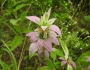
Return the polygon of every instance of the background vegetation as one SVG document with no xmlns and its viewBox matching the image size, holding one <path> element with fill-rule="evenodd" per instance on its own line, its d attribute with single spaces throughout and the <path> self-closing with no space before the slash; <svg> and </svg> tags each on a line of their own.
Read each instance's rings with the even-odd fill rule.
<svg viewBox="0 0 90 70">
<path fill-rule="evenodd" d="M 88 0 L 0 0 L 0 70 L 21 70 L 45 70 L 66 70 L 64 65 L 62 68 L 61 63 L 61 62 L 58 58 L 58 57 L 63 56 L 63 51 L 61 47 L 59 46 L 57 46 L 59 50 L 59 52 L 53 52 L 50 54 L 50 58 L 44 60 L 43 58 L 40 62 L 36 54 L 31 58 L 29 56 L 29 51 L 28 49 L 30 44 L 29 40 L 26 36 L 26 33 L 30 32 L 37 26 L 31 22 L 24 17 L 31 15 L 35 15 L 39 17 L 43 15 L 45 11 L 46 11 L 51 7 L 52 7 L 51 16 L 49 17 L 53 17 L 57 18 L 57 19 L 54 24 L 60 27 L 60 28 L 62 32 L 62 40 L 64 41 L 68 48 L 70 53 L 70 55 L 75 63 L 76 63 L 76 67 L 77 66 L 75 70 L 87 70 L 87 68 L 90 64 L 90 62 L 86 62 L 87 57 L 90 56 L 90 1 Z"/>
</svg>

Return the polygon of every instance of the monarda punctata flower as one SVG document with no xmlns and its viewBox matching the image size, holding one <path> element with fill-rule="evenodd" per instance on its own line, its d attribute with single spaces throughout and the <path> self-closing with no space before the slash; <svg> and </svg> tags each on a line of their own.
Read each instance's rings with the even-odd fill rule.
<svg viewBox="0 0 90 70">
<path fill-rule="evenodd" d="M 67 60 L 61 57 L 59 58 L 61 61 L 61 66 L 65 66 L 63 65 L 67 64 L 71 65 L 73 68 L 76 68 L 76 64 L 73 62 L 71 58 L 68 58 Z"/>
<path fill-rule="evenodd" d="M 27 16 L 26 18 L 35 23 L 39 25 L 39 27 L 38 27 L 33 31 L 35 32 L 31 32 L 25 35 L 30 37 L 30 42 L 32 42 L 30 46 L 30 49 L 29 50 L 31 55 L 33 55 L 37 50 L 38 52 L 38 56 L 41 56 L 43 54 L 47 57 L 49 57 L 49 52 L 53 51 L 52 50 L 52 43 L 54 43 L 58 45 L 59 45 L 59 40 L 58 42 L 57 36 L 61 36 L 61 32 L 58 26 L 54 25 L 52 25 L 56 19 L 56 18 L 49 19 L 50 14 L 51 10 L 51 8 L 47 11 L 49 12 L 45 12 L 43 16 L 40 17 L 42 18 L 40 18 L 36 16 Z"/>
</svg>

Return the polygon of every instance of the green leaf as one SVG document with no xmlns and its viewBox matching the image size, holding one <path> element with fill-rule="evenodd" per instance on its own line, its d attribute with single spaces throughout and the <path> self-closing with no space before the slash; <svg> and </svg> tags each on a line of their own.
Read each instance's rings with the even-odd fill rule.
<svg viewBox="0 0 90 70">
<path fill-rule="evenodd" d="M 69 64 L 67 66 L 67 70 L 73 70 L 72 66 Z"/>
<path fill-rule="evenodd" d="M 59 41 L 63 50 L 65 54 L 65 59 L 68 59 L 69 52 L 67 47 L 64 41 L 59 38 Z"/>
<path fill-rule="evenodd" d="M 10 19 L 10 23 L 14 25 L 17 25 L 17 22 L 20 20 L 18 19 L 19 20 L 12 19 Z"/>
<path fill-rule="evenodd" d="M 21 44 L 22 44 L 22 42 L 24 38 L 21 36 L 15 36 L 15 37 L 12 41 L 11 46 L 11 50 L 13 50 Z"/>
<path fill-rule="evenodd" d="M 3 48 L 3 51 L 4 49 L 7 53 L 8 51 L 8 55 L 9 53 L 11 60 L 12 58 L 13 70 L 17 70 L 17 63 L 14 55 L 7 44 L 2 40 L 1 40 L 6 48 Z"/>
<path fill-rule="evenodd" d="M 18 26 L 14 26 L 14 28 L 16 31 L 20 33 L 21 32 L 21 28 Z"/>
<path fill-rule="evenodd" d="M 90 15 L 88 16 L 84 16 L 84 18 L 85 20 L 90 21 Z"/>
<path fill-rule="evenodd" d="M 83 20 L 80 21 L 82 22 L 80 23 L 85 24 L 85 21 Z"/>
<path fill-rule="evenodd" d="M 27 33 L 32 32 L 32 29 L 27 29 L 27 28 L 23 30 L 23 33 Z"/>
<path fill-rule="evenodd" d="M 0 60 L 0 65 L 2 66 L 3 70 L 10 70 L 10 67 L 4 62 Z"/>
<path fill-rule="evenodd" d="M 51 67 L 45 66 L 37 68 L 37 70 L 54 70 L 56 69 Z"/>
<path fill-rule="evenodd" d="M 64 55 L 59 49 L 55 49 L 54 51 L 56 55 L 63 57 L 64 57 Z"/>
<path fill-rule="evenodd" d="M 15 12 L 20 9 L 28 5 L 29 4 L 19 4 L 21 5 L 17 5 L 15 9 L 13 11 Z"/>
<path fill-rule="evenodd" d="M 56 56 L 55 52 L 52 51 L 50 54 L 50 55 L 54 61 L 55 59 L 56 61 Z"/>
<path fill-rule="evenodd" d="M 80 56 L 77 60 L 78 63 L 78 61 L 82 61 L 86 62 L 87 57 L 90 56 L 90 51 L 86 51 L 88 52 L 85 52 L 82 54 Z"/>
<path fill-rule="evenodd" d="M 22 12 L 20 16 L 22 22 L 23 20 L 24 22 L 25 17 L 26 19 L 27 12 L 25 11 L 23 12 Z"/>
</svg>

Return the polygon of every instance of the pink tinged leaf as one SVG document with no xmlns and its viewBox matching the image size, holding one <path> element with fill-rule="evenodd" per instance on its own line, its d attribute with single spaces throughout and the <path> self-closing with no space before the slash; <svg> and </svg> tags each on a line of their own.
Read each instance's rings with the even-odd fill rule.
<svg viewBox="0 0 90 70">
<path fill-rule="evenodd" d="M 62 57 L 58 58 L 63 61 L 64 61 L 66 60 Z"/>
<path fill-rule="evenodd" d="M 90 56 L 89 56 L 86 61 L 89 62 L 90 62 Z"/>
<path fill-rule="evenodd" d="M 29 50 L 30 55 L 33 55 L 38 49 L 36 43 L 37 42 L 35 42 L 31 44 Z"/>
<path fill-rule="evenodd" d="M 66 61 L 62 61 L 61 64 L 62 67 L 64 65 L 68 62 Z"/>
<path fill-rule="evenodd" d="M 48 15 L 48 19 L 50 17 L 51 9 L 52 8 L 50 8 L 47 13 Z"/>
<path fill-rule="evenodd" d="M 45 32 L 45 30 L 47 27 L 48 26 L 43 26 L 41 27 Z"/>
<path fill-rule="evenodd" d="M 42 19 L 46 19 L 45 18 L 47 14 L 47 12 L 45 12 L 42 17 Z"/>
<path fill-rule="evenodd" d="M 56 19 L 57 18 L 53 18 L 48 21 L 50 22 L 48 23 L 53 24 Z"/>
<path fill-rule="evenodd" d="M 45 57 L 48 58 L 49 56 L 49 52 L 46 50 L 44 50 Z"/>
<path fill-rule="evenodd" d="M 40 49 L 44 48 L 43 47 L 43 40 L 39 39 L 37 42 L 37 47 Z"/>
<path fill-rule="evenodd" d="M 39 50 L 38 52 L 38 56 L 39 58 L 42 57 L 43 51 L 44 50 Z"/>
<path fill-rule="evenodd" d="M 34 42 L 38 39 L 37 36 L 31 36 L 30 39 L 31 42 Z"/>
<path fill-rule="evenodd" d="M 50 53 L 52 50 L 52 43 L 48 40 L 44 40 L 43 44 L 44 42 L 44 46 Z"/>
<path fill-rule="evenodd" d="M 55 35 L 51 34 L 50 33 L 50 37 L 49 40 L 54 43 L 58 45 L 59 45 L 59 42 Z"/>
<path fill-rule="evenodd" d="M 76 68 L 76 64 L 72 61 L 70 63 L 72 67 Z"/>
<path fill-rule="evenodd" d="M 54 25 L 51 25 L 50 28 L 51 30 L 57 32 L 61 37 L 61 31 L 58 26 Z"/>
<path fill-rule="evenodd" d="M 40 22 L 40 18 L 36 16 L 27 16 L 26 18 L 30 20 L 30 21 L 34 21 L 33 22 L 38 24 Z"/>
<path fill-rule="evenodd" d="M 54 36 L 58 36 L 57 35 L 54 31 L 50 31 L 50 34 L 53 34 Z"/>
<path fill-rule="evenodd" d="M 27 36 L 36 36 L 37 33 L 35 32 L 31 32 L 27 34 L 25 35 Z"/>
</svg>

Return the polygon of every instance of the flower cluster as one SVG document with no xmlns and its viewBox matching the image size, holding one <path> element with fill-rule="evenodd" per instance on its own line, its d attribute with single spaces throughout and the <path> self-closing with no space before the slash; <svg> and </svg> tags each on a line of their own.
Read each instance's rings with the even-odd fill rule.
<svg viewBox="0 0 90 70">
<path fill-rule="evenodd" d="M 67 64 L 71 65 L 73 68 L 76 68 L 76 64 L 73 62 L 71 58 L 68 58 L 67 60 L 61 57 L 59 58 L 61 61 L 61 66 L 65 66 L 63 65 Z"/>
<path fill-rule="evenodd" d="M 25 35 L 30 37 L 30 42 L 32 42 L 30 46 L 30 47 L 29 51 L 32 56 L 37 50 L 38 52 L 38 56 L 41 56 L 43 54 L 46 56 L 44 57 L 49 57 L 49 52 L 53 51 L 52 50 L 52 43 L 54 43 L 58 45 L 59 45 L 59 40 L 58 42 L 57 36 L 61 36 L 61 32 L 58 26 L 54 25 L 52 25 L 56 19 L 56 18 L 49 19 L 51 10 L 51 8 L 47 11 L 49 12 L 45 12 L 43 16 L 40 17 L 42 18 L 40 18 L 36 16 L 27 16 L 26 18 L 35 23 L 39 25 L 39 27 L 38 27 L 33 31 L 35 32 L 31 32 Z"/>
</svg>

